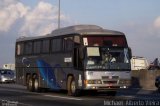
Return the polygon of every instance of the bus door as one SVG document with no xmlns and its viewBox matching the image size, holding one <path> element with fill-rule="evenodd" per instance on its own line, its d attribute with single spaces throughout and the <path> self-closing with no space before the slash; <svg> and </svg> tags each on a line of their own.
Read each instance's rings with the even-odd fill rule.
<svg viewBox="0 0 160 106">
<path fill-rule="evenodd" d="M 74 58 L 73 64 L 75 69 L 79 69 L 79 70 L 83 69 L 82 60 L 83 62 L 83 55 L 84 57 L 83 53 L 83 49 L 76 47 L 78 48 L 74 48 L 74 53 L 73 57 L 74 55 L 73 60 Z"/>
</svg>

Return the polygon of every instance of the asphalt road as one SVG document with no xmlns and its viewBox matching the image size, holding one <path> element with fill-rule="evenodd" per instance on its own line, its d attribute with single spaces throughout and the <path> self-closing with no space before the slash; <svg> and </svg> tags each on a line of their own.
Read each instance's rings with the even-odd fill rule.
<svg viewBox="0 0 160 106">
<path fill-rule="evenodd" d="M 84 95 L 80 97 L 77 97 L 67 96 L 66 92 L 52 91 L 51 91 L 40 93 L 31 92 L 27 91 L 25 86 L 23 86 L 15 84 L 0 84 L 0 106 L 108 106 L 112 105 L 117 106 L 126 105 L 131 106 L 144 105 L 148 105 L 148 106 L 152 105 L 156 106 L 160 105 L 160 93 L 159 93 L 155 90 L 145 90 L 132 88 L 132 89 L 119 90 L 116 96 L 114 97 L 108 96 L 107 93 L 101 93 L 97 95 L 87 94 Z"/>
</svg>

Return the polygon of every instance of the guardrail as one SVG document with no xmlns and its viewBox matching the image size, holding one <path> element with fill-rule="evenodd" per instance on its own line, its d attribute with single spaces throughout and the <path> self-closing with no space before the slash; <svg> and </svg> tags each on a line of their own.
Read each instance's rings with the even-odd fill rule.
<svg viewBox="0 0 160 106">
<path fill-rule="evenodd" d="M 137 88 L 148 89 L 146 90 L 151 89 L 157 89 L 155 86 L 155 78 L 158 76 L 160 76 L 160 70 L 132 70 L 131 74 L 132 76 L 132 87 Z"/>
</svg>

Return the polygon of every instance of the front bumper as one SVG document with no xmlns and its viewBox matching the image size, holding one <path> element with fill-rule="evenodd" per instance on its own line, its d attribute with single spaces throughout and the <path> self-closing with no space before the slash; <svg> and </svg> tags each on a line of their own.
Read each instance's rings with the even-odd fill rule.
<svg viewBox="0 0 160 106">
<path fill-rule="evenodd" d="M 112 90 L 110 91 L 120 89 L 125 89 L 130 87 L 130 84 L 87 84 L 85 88 L 83 89 L 87 90 L 91 90 L 104 91 L 109 91 Z"/>
<path fill-rule="evenodd" d="M 15 80 L 14 79 L 2 78 L 1 77 L 0 82 L 3 83 L 15 82 Z"/>
</svg>

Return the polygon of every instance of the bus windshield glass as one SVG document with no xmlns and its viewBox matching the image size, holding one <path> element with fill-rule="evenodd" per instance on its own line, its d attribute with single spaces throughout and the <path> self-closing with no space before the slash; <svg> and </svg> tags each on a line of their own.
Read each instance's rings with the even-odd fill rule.
<svg viewBox="0 0 160 106">
<path fill-rule="evenodd" d="M 87 47 L 86 49 L 87 53 L 85 65 L 86 67 L 84 68 L 89 69 L 99 69 L 116 70 L 121 69 L 122 71 L 122 69 L 126 70 L 130 69 L 130 61 L 128 53 L 128 48 L 114 47 Z"/>
<path fill-rule="evenodd" d="M 88 36 L 83 37 L 83 42 L 85 46 L 116 46 L 123 47 L 127 46 L 127 44 L 125 36 L 121 35 L 111 35 L 113 36 L 109 35 L 105 36 L 106 35 L 102 36 L 92 36 L 88 35 Z"/>
</svg>

